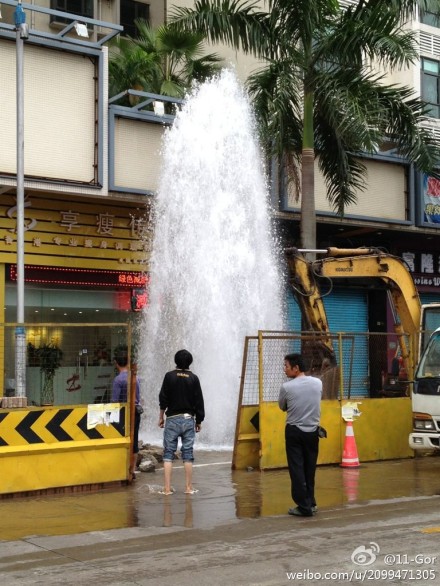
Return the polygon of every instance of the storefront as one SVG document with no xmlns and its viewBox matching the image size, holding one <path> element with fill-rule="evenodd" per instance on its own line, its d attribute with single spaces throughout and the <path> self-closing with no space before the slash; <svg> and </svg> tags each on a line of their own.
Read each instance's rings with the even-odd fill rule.
<svg viewBox="0 0 440 586">
<path fill-rule="evenodd" d="M 146 301 L 145 289 L 147 282 L 147 274 L 143 272 L 123 271 L 105 271 L 101 270 L 42 267 L 26 265 L 25 270 L 25 323 L 58 323 L 127 322 L 134 311 L 141 310 Z M 16 265 L 6 265 L 5 288 L 5 323 L 13 323 L 16 318 Z"/>
<path fill-rule="evenodd" d="M 26 319 L 33 320 L 34 312 L 40 312 L 39 321 L 46 318 L 54 319 L 56 312 L 69 313 L 69 318 L 74 319 L 74 310 L 123 312 L 129 309 L 128 291 L 145 287 L 151 239 L 148 205 L 106 198 L 92 199 L 78 196 L 47 194 L 27 194 L 25 200 L 25 288 Z M 0 265 L 3 283 L 0 291 L 4 291 L 5 299 L 2 305 L 6 312 L 2 321 L 14 321 L 14 285 L 16 278 L 16 203 L 14 195 L 3 194 L 0 204 Z M 74 294 L 76 290 L 94 292 L 88 296 Z"/>
<path fill-rule="evenodd" d="M 114 347 L 126 339 L 127 328 L 110 328 L 109 324 L 135 324 L 140 311 L 147 301 L 146 291 L 150 242 L 149 208 L 131 202 L 102 198 L 96 200 L 75 196 L 63 198 L 51 194 L 26 196 L 25 209 L 25 312 L 27 360 L 28 397 L 31 403 L 41 404 L 41 374 L 35 352 L 43 345 L 54 344 L 63 351 L 62 367 L 57 368 L 55 386 L 60 392 L 55 398 L 55 404 L 88 403 L 108 394 L 109 384 L 114 374 L 111 360 Z M 14 394 L 14 325 L 17 313 L 16 270 L 15 197 L 4 193 L 0 206 L 0 287 L 2 323 L 7 324 L 4 328 L 3 372 L 4 394 Z"/>
</svg>

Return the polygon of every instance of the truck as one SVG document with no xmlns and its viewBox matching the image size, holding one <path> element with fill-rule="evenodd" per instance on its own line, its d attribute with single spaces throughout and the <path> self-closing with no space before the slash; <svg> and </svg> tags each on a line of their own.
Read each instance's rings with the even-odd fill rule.
<svg viewBox="0 0 440 586">
<path fill-rule="evenodd" d="M 323 300 L 323 283 L 327 284 L 327 294 L 335 279 L 356 279 L 373 286 L 377 284 L 386 289 L 394 320 L 394 330 L 398 340 L 401 371 L 405 372 L 406 384 L 410 389 L 413 417 L 413 431 L 409 437 L 409 446 L 415 450 L 440 450 L 440 302 L 422 305 L 419 295 L 410 271 L 403 259 L 376 248 L 363 247 L 352 249 L 329 248 L 322 250 L 304 250 L 293 248 L 285 249 L 291 288 L 301 311 L 303 332 L 314 332 L 314 352 L 334 367 L 337 363 Z M 313 255 L 312 261 L 305 255 Z"/>
<path fill-rule="evenodd" d="M 440 328 L 437 328 L 427 340 L 427 345 L 421 355 L 415 375 L 412 397 L 413 425 L 413 431 L 409 437 L 409 445 L 413 450 L 434 451 L 440 450 Z"/>
</svg>

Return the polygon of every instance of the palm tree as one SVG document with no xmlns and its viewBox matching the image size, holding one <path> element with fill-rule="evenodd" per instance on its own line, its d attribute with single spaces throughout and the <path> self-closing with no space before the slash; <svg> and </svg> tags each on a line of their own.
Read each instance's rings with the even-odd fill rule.
<svg viewBox="0 0 440 586">
<path fill-rule="evenodd" d="M 440 157 L 440 150 L 433 136 L 420 125 L 425 113 L 425 107 L 409 88 L 386 84 L 385 75 L 376 72 L 406 67 L 417 59 L 415 34 L 402 26 L 402 22 L 414 15 L 419 5 L 430 9 L 439 3 L 428 0 L 360 0 L 356 5 L 343 10 L 338 0 L 269 0 L 269 11 L 261 11 L 253 0 L 197 0 L 193 9 L 175 7 L 171 24 L 179 29 L 202 32 L 213 43 L 222 42 L 252 54 L 264 61 L 264 66 L 247 80 L 260 125 L 262 140 L 269 155 L 276 155 L 301 197 L 301 245 L 305 248 L 316 248 L 316 220 L 314 186 L 314 162 L 316 156 L 326 182 L 328 197 L 335 211 L 343 216 L 346 205 L 356 202 L 357 192 L 365 188 L 365 167 L 359 158 L 359 153 L 375 153 L 384 141 L 391 141 L 401 156 L 407 158 L 420 171 L 432 173 Z"/>
<path fill-rule="evenodd" d="M 204 35 L 196 32 L 178 31 L 164 25 L 154 29 L 145 21 L 140 19 L 135 22 L 138 33 L 135 38 L 123 38 L 117 39 L 111 48 L 109 68 L 110 85 L 110 96 L 116 95 L 128 89 L 133 89 L 178 98 L 182 98 L 193 81 L 203 81 L 219 70 L 221 59 L 215 54 L 203 54 L 203 47 Z"/>
</svg>

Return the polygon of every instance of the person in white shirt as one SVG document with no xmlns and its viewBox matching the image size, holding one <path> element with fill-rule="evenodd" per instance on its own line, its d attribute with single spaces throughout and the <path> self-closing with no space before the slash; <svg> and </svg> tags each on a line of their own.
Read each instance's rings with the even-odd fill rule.
<svg viewBox="0 0 440 586">
<path fill-rule="evenodd" d="M 305 374 L 304 360 L 300 354 L 287 354 L 284 359 L 284 372 L 290 380 L 284 383 L 281 387 L 278 401 L 280 409 L 287 412 L 285 432 L 285 441 L 287 460 L 291 482 L 291 496 L 297 506 L 288 510 L 289 515 L 311 517 L 317 510 L 314 492 L 316 467 L 319 448 L 319 438 L 318 431 L 320 420 L 320 405 L 322 397 L 322 383 L 320 379 Z"/>
</svg>

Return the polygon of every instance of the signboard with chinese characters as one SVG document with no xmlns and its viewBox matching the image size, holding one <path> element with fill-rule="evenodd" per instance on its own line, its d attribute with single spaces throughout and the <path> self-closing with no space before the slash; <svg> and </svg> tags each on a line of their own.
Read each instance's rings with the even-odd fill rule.
<svg viewBox="0 0 440 586">
<path fill-rule="evenodd" d="M 440 224 L 440 180 L 425 174 L 423 177 L 423 207 L 424 221 L 431 224 Z"/>
<path fill-rule="evenodd" d="M 440 252 L 418 252 L 406 251 L 401 254 L 402 259 L 405 261 L 413 277 L 416 286 L 428 292 L 431 291 L 440 293 Z"/>
<path fill-rule="evenodd" d="M 149 278 L 147 274 L 138 272 L 98 270 L 84 269 L 75 269 L 67 267 L 55 267 L 25 265 L 25 282 L 41 284 L 104 287 L 114 286 L 120 288 L 133 289 L 133 287 L 142 288 L 132 290 L 144 294 Z M 17 269 L 16 265 L 10 265 L 9 268 L 8 276 L 11 281 L 17 281 Z"/>
<path fill-rule="evenodd" d="M 123 202 L 110 199 L 92 200 L 70 196 L 61 201 L 59 195 L 46 194 L 46 196 L 27 194 L 25 198 L 25 262 L 30 265 L 96 269 L 138 271 L 147 271 L 152 233 L 148 205 L 140 207 L 131 202 Z M 0 262 L 16 264 L 16 201 L 13 195 L 3 194 L 0 203 Z"/>
</svg>

